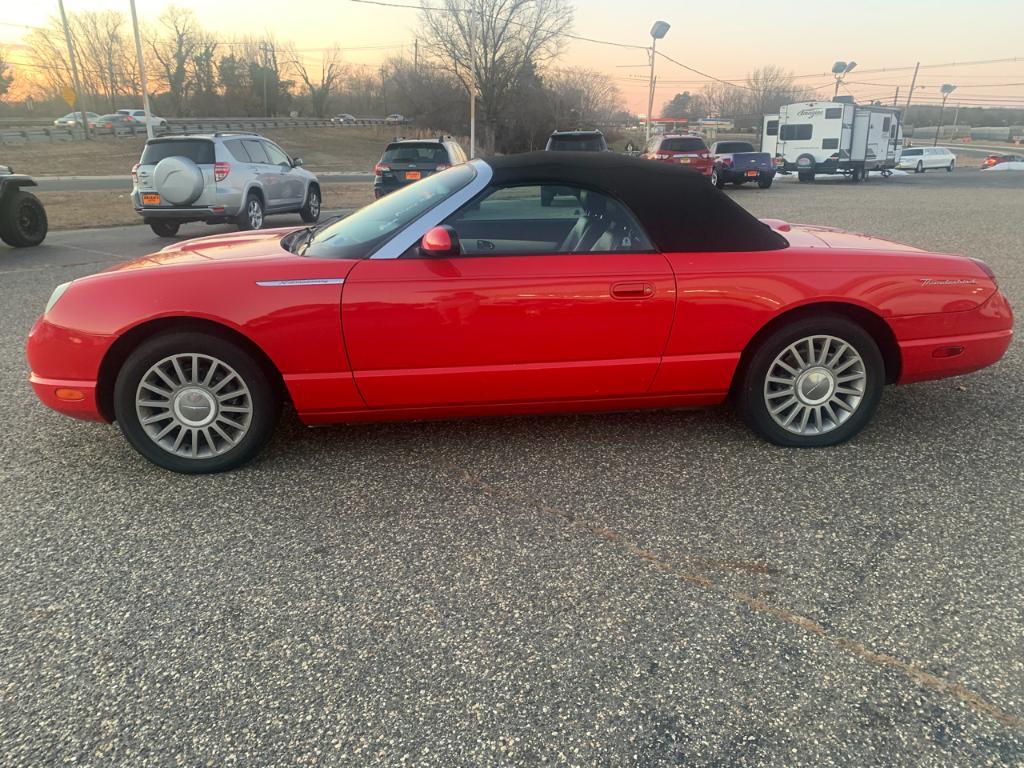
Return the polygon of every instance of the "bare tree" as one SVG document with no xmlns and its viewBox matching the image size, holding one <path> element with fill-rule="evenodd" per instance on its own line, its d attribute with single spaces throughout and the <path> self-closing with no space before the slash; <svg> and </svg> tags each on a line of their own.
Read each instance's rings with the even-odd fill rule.
<svg viewBox="0 0 1024 768">
<path fill-rule="evenodd" d="M 747 75 L 746 84 L 749 89 L 747 110 L 753 117 L 776 112 L 781 105 L 811 98 L 806 89 L 796 86 L 793 73 L 775 65 L 767 65 L 753 70 Z"/>
<path fill-rule="evenodd" d="M 342 62 L 340 48 L 335 45 L 322 53 L 319 73 L 309 67 L 293 46 L 289 46 L 286 50 L 287 63 L 291 71 L 296 75 L 309 98 L 314 115 L 318 117 L 325 117 L 331 96 L 338 88 L 345 73 L 345 67 Z"/>
<path fill-rule="evenodd" d="M 150 33 L 148 42 L 155 65 L 151 70 L 167 91 L 168 101 L 172 114 L 179 116 L 185 114 L 190 85 L 190 70 L 200 46 L 200 29 L 192 11 L 169 5 L 158 21 L 158 27 Z"/>
<path fill-rule="evenodd" d="M 467 90 L 475 86 L 479 94 L 483 125 L 484 146 L 490 151 L 494 149 L 496 129 L 510 98 L 525 73 L 534 71 L 538 65 L 558 55 L 565 32 L 571 28 L 573 12 L 568 0 L 428 0 L 423 0 L 421 14 L 427 49 L 439 64 L 447 68 L 460 78 Z"/>
<path fill-rule="evenodd" d="M 4 98 L 10 87 L 14 79 L 13 73 L 10 72 L 6 49 L 0 47 L 0 101 Z"/>
<path fill-rule="evenodd" d="M 617 87 L 605 74 L 581 66 L 553 70 L 542 78 L 552 100 L 554 128 L 586 128 L 608 119 L 621 108 L 621 98 Z"/>
</svg>

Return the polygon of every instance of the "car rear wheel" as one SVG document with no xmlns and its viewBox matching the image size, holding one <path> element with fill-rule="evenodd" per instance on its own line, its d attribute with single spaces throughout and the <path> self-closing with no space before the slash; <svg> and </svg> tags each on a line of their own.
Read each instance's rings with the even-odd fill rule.
<svg viewBox="0 0 1024 768">
<path fill-rule="evenodd" d="M 758 187 L 762 189 L 767 189 L 771 187 L 773 183 L 773 177 L 769 174 L 761 174 L 758 179 Z"/>
<path fill-rule="evenodd" d="M 180 222 L 172 221 L 154 221 L 150 223 L 151 229 L 157 236 L 167 238 L 175 237 L 180 229 Z"/>
<path fill-rule="evenodd" d="M 321 199 L 320 192 L 316 187 L 310 186 L 304 206 L 300 209 L 300 215 L 303 221 L 307 223 L 314 223 L 318 221 L 321 210 Z"/>
<path fill-rule="evenodd" d="M 246 199 L 245 204 L 237 219 L 237 225 L 240 230 L 258 230 L 262 228 L 264 221 L 264 210 L 262 201 L 258 195 L 250 192 Z"/>
<path fill-rule="evenodd" d="M 127 440 L 143 456 L 163 468 L 182 473 L 210 473 L 233 469 L 252 459 L 269 439 L 280 413 L 280 397 L 259 364 L 247 353 L 232 343 L 216 336 L 193 332 L 172 332 L 150 339 L 131 354 L 117 376 L 114 394 L 115 417 Z"/>
<path fill-rule="evenodd" d="M 915 173 L 924 173 L 925 170 L 923 165 L 923 161 L 919 160 L 915 168 Z"/>
<path fill-rule="evenodd" d="M 35 195 L 19 190 L 8 196 L 6 202 L 0 203 L 0 239 L 12 247 L 30 247 L 39 245 L 45 239 L 48 229 L 48 219 L 43 205 Z"/>
<path fill-rule="evenodd" d="M 788 447 L 817 447 L 838 444 L 856 435 L 870 420 L 880 400 L 885 378 L 883 358 L 873 338 L 859 325 L 843 317 L 830 315 L 799 320 L 772 333 L 758 346 L 746 367 L 739 391 L 739 408 L 744 419 L 753 430 L 771 442 Z"/>
</svg>

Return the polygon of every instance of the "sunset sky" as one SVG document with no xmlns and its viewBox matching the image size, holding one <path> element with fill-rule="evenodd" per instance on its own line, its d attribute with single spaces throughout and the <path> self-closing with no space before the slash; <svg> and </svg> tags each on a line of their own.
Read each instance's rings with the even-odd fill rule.
<svg viewBox="0 0 1024 768">
<path fill-rule="evenodd" d="M 831 63 L 837 59 L 858 61 L 858 67 L 849 77 L 849 92 L 861 98 L 890 100 L 898 84 L 904 101 L 915 61 L 923 62 L 914 101 L 936 101 L 942 82 L 959 85 L 951 103 L 1024 106 L 1024 18 L 1019 1 L 979 0 L 969 3 L 880 0 L 740 0 L 701 4 L 679 0 L 576 0 L 575 35 L 647 46 L 652 21 L 663 18 L 673 26 L 658 48 L 675 59 L 720 78 L 741 81 L 750 68 L 774 63 L 802 76 L 799 82 L 812 86 L 829 86 L 820 94 L 831 95 Z M 294 41 L 305 49 L 340 44 L 350 64 L 374 64 L 389 56 L 411 52 L 417 29 L 417 11 L 368 5 L 345 0 L 314 0 L 292 5 L 269 0 L 176 0 L 175 5 L 192 8 L 204 26 L 227 37 L 271 32 L 281 41 Z M 558 63 L 592 67 L 614 78 L 629 109 L 646 111 L 646 83 L 645 52 L 571 40 Z M 57 10 L 56 0 L 12 3 L 0 5 L 0 40 L 17 62 L 19 41 L 32 25 L 44 24 Z M 661 104 L 679 90 L 699 90 L 707 80 L 662 59 L 658 63 L 659 85 L 655 104 Z M 110 8 L 128 11 L 128 0 L 66 0 L 67 11 Z M 169 0 L 137 0 L 142 23 L 153 21 L 170 4 Z M 954 66 L 952 62 L 972 62 L 997 59 L 1014 61 Z"/>
</svg>

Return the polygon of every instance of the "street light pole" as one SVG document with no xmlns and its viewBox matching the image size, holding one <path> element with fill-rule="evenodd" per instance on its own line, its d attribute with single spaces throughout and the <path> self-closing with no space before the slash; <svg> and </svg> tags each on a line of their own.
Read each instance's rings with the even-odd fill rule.
<svg viewBox="0 0 1024 768">
<path fill-rule="evenodd" d="M 81 119 L 84 132 L 84 138 L 89 140 L 89 126 L 85 110 L 82 104 L 82 96 L 78 74 L 77 64 L 70 31 L 63 3 L 63 0 L 58 0 L 59 7 L 69 56 L 69 60 L 72 72 L 73 85 L 75 93 L 74 106 L 78 107 L 79 115 Z"/>
<path fill-rule="evenodd" d="M 645 123 L 645 147 L 650 142 L 651 124 L 653 117 L 656 78 L 655 73 L 656 43 L 658 39 L 664 38 L 670 28 L 669 22 L 661 21 L 656 21 L 652 27 L 650 32 L 652 39 L 652 45 L 650 49 L 650 69 L 647 117 Z"/>
<path fill-rule="evenodd" d="M 833 64 L 832 71 L 835 77 L 835 83 L 834 100 L 838 95 L 839 86 L 844 82 L 843 77 L 855 68 L 857 62 L 853 61 L 848 62 L 842 61 L 837 61 Z"/>
<path fill-rule="evenodd" d="M 940 113 L 935 135 L 933 142 L 933 147 L 936 146 L 942 126 L 942 121 L 946 102 L 950 94 L 956 90 L 957 86 L 948 83 L 941 85 L 940 90 L 942 94 L 942 103 L 940 109 Z"/>
</svg>

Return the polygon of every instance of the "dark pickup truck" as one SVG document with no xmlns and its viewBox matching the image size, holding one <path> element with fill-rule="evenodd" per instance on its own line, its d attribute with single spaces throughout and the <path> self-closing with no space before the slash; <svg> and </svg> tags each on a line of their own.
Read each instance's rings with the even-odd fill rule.
<svg viewBox="0 0 1024 768">
<path fill-rule="evenodd" d="M 738 186 L 750 181 L 756 181 L 761 189 L 768 189 L 772 184 L 776 171 L 773 159 L 768 152 L 756 152 L 750 143 L 739 141 L 721 141 L 713 144 L 710 151 L 714 159 L 714 166 L 710 180 L 717 188 L 722 188 L 726 182 L 730 182 Z"/>
</svg>

